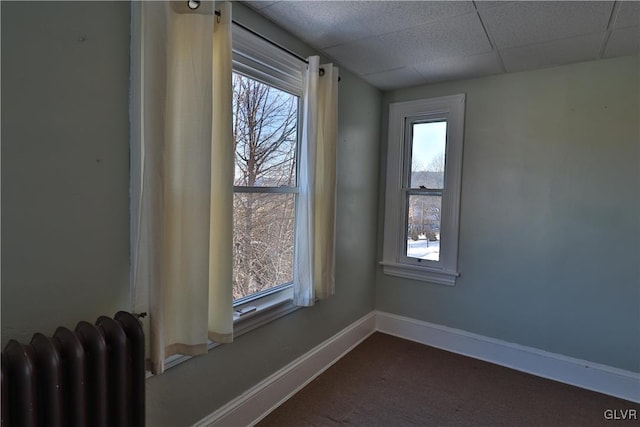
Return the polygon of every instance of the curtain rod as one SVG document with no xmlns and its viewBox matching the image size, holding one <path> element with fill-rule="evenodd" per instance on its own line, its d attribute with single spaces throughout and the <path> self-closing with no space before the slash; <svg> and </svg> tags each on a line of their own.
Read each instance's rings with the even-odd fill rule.
<svg viewBox="0 0 640 427">
<path fill-rule="evenodd" d="M 241 23 L 237 21 L 232 19 L 232 23 L 249 32 L 253 35 L 268 43 L 277 48 L 293 56 L 303 62 L 308 64 L 308 60 L 305 58 L 299 55 L 287 48 L 271 40 Z M 220 16 L 220 11 L 216 9 L 215 14 L 216 16 Z"/>
<path fill-rule="evenodd" d="M 241 23 L 237 21 L 232 19 L 232 23 L 249 32 L 262 40 L 283 51 L 293 56 L 303 62 L 309 64 L 307 59 L 299 55 L 287 48 L 271 40 L 259 33 Z M 189 0 L 189 7 L 193 9 L 198 7 L 193 8 L 192 6 L 197 4 L 199 7 L 199 3 L 193 0 Z M 320 68 L 318 73 L 322 76 L 325 72 L 324 68 Z M 214 12 L 217 17 L 221 16 L 220 10 L 215 10 Z M 338 81 L 340 81 L 342 77 L 338 76 Z"/>
</svg>

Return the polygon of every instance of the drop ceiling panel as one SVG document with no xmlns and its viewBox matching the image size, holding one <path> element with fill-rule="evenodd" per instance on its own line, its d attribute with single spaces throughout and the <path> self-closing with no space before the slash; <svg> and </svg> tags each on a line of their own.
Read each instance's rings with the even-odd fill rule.
<svg viewBox="0 0 640 427">
<path fill-rule="evenodd" d="M 341 3 L 313 1 L 288 2 L 279 2 L 279 3 L 261 10 L 262 13 L 274 22 L 286 28 L 295 35 L 312 45 L 321 48 L 328 46 L 340 44 L 366 37 L 369 33 L 366 23 L 352 17 L 361 7 L 355 2 L 345 2 Z"/>
<path fill-rule="evenodd" d="M 430 60 L 436 60 L 458 56 L 463 56 L 484 53 L 491 51 L 491 46 L 488 40 L 476 13 L 460 16 L 397 32 L 379 37 L 377 41 L 372 39 L 372 43 L 379 43 L 385 46 L 386 50 L 402 57 L 402 63 L 397 65 L 410 65 Z"/>
<path fill-rule="evenodd" d="M 421 64 L 414 65 L 412 68 L 418 72 L 429 83 L 433 83 L 451 80 L 485 76 L 504 72 L 500 59 L 495 51 L 483 54 L 461 57 L 455 57 L 438 61 L 428 61 Z"/>
<path fill-rule="evenodd" d="M 475 10 L 471 1 L 449 2 L 422 2 L 348 1 L 297 1 L 295 2 L 280 2 L 259 11 L 273 21 L 288 28 L 292 33 L 311 44 L 323 48 L 339 45 L 367 37 L 388 33 L 417 26 L 440 19 L 468 13 Z"/>
<path fill-rule="evenodd" d="M 593 34 L 548 42 L 527 46 L 506 49 L 501 51 L 501 56 L 506 69 L 509 72 L 519 71 L 538 68 L 542 68 L 559 65 L 597 59 L 600 51 L 603 35 L 599 34 Z"/>
<path fill-rule="evenodd" d="M 611 16 L 614 2 L 586 1 L 560 1 L 556 2 L 514 2 L 503 6 L 478 10 L 491 38 L 498 48 L 506 48 L 518 46 L 524 46 L 556 39 L 562 39 L 580 35 L 591 34 L 605 31 Z"/>
<path fill-rule="evenodd" d="M 465 15 L 438 21 L 425 25 L 395 32 L 378 37 L 372 37 L 325 49 L 324 50 L 328 55 L 334 58 L 345 67 L 357 73 L 368 74 L 400 68 L 429 60 L 436 60 L 461 55 L 469 55 L 490 52 L 491 48 L 476 13 Z"/>
<path fill-rule="evenodd" d="M 325 49 L 324 52 L 335 60 L 342 66 L 358 74 L 369 74 L 399 68 L 405 65 L 407 58 L 404 58 L 401 53 L 390 50 L 387 44 L 373 42 L 371 38 L 369 38 Z"/>
<path fill-rule="evenodd" d="M 503 6 L 512 2 L 508 1 L 499 1 L 481 0 L 475 2 L 476 7 L 478 10 L 482 9 L 486 9 L 494 7 Z"/>
<path fill-rule="evenodd" d="M 244 2 L 254 9 L 259 10 L 268 7 L 276 3 L 278 3 L 278 1 L 246 1 Z"/>
<path fill-rule="evenodd" d="M 608 40 L 603 57 L 606 58 L 611 58 L 619 56 L 636 54 L 636 55 L 640 54 L 640 26 L 629 27 L 613 30 Z"/>
<path fill-rule="evenodd" d="M 640 25 L 640 2 L 636 1 L 625 1 L 619 3 L 618 12 L 613 27 L 617 29 L 622 28 Z"/>
<path fill-rule="evenodd" d="M 392 90 L 404 87 L 424 84 L 428 82 L 417 72 L 410 67 L 403 67 L 403 68 L 371 74 L 363 76 L 364 79 L 371 84 L 383 90 Z"/>
<path fill-rule="evenodd" d="M 472 1 L 399 1 L 395 2 L 377 1 L 372 2 L 364 2 L 373 6 L 374 16 L 368 13 L 360 14 L 354 18 L 363 20 L 369 27 L 369 33 L 379 35 L 422 25 L 439 20 L 470 13 L 475 11 Z"/>
</svg>

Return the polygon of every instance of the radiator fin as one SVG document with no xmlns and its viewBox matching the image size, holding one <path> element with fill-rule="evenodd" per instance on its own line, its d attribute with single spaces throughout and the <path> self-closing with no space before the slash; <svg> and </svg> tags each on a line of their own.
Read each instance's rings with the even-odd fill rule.
<svg viewBox="0 0 640 427">
<path fill-rule="evenodd" d="M 122 310 L 113 318 L 102 316 L 94 324 L 79 321 L 74 331 L 60 326 L 52 338 L 39 333 L 35 334 L 29 344 L 23 344 L 15 340 L 10 340 L 2 353 L 2 370 L 0 378 L 2 396 L 1 427 L 26 426 L 98 426 L 143 427 L 145 422 L 145 402 L 144 335 L 141 324 L 136 317 Z"/>
</svg>

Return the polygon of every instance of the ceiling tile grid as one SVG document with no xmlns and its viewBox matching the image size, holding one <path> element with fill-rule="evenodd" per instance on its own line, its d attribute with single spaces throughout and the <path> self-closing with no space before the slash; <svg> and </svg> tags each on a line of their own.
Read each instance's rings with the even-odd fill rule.
<svg viewBox="0 0 640 427">
<path fill-rule="evenodd" d="M 472 1 L 281 1 L 259 9 L 260 12 L 274 22 L 288 29 L 312 45 L 322 49 L 369 37 L 381 35 L 418 26 L 442 19 L 475 11 Z M 263 2 L 249 2 L 250 5 Z"/>
<path fill-rule="evenodd" d="M 438 21 L 428 24 L 387 34 L 373 38 L 369 38 L 325 49 L 326 53 L 351 70 L 361 74 L 368 74 L 396 69 L 430 60 L 437 60 L 459 56 L 473 55 L 490 52 L 491 47 L 476 13 L 473 13 Z"/>
<path fill-rule="evenodd" d="M 411 65 L 428 60 L 436 60 L 458 56 L 474 55 L 491 51 L 491 47 L 477 14 L 475 12 L 465 15 L 446 19 L 381 36 L 375 42 L 383 44 L 389 49 L 407 59 L 401 65 Z"/>
<path fill-rule="evenodd" d="M 375 86 L 383 90 L 437 82 L 546 67 L 576 62 L 640 53 L 640 1 L 364 1 L 347 1 L 253 1 L 245 2 L 256 11 Z"/>
<path fill-rule="evenodd" d="M 527 2 L 515 2 L 499 7 L 488 9 L 480 9 L 479 13 L 491 38 L 499 49 L 527 45 L 559 39 L 563 39 L 586 34 L 603 33 L 607 28 L 614 2 L 581 1 L 557 2 Z"/>
</svg>

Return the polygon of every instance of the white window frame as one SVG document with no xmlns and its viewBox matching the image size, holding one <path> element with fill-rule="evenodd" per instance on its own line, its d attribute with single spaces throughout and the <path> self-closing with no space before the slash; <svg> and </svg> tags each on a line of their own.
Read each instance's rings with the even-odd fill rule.
<svg viewBox="0 0 640 427">
<path fill-rule="evenodd" d="M 233 71 L 276 88 L 297 96 L 302 100 L 303 90 L 303 78 L 304 62 L 292 55 L 276 47 L 238 25 L 233 25 L 232 30 Z M 301 308 L 293 304 L 293 283 L 285 283 L 270 289 L 247 296 L 234 301 L 234 336 L 238 336 Z M 234 192 L 287 193 L 297 193 L 297 189 L 286 188 L 252 187 L 234 187 Z M 301 123 L 298 119 L 298 150 L 299 150 Z M 296 170 L 298 167 L 298 162 L 296 157 Z M 301 109 L 299 104 L 299 119 Z"/>
<path fill-rule="evenodd" d="M 458 268 L 458 249 L 460 204 L 464 126 L 465 94 L 389 104 L 387 165 L 384 230 L 382 270 L 384 274 L 417 280 L 454 286 L 459 273 Z M 435 261 L 406 257 L 408 206 L 408 194 L 419 194 L 408 188 L 411 166 L 412 124 L 417 122 L 447 120 L 447 136 L 445 154 L 444 190 L 442 196 L 440 233 L 440 247 L 439 260 Z"/>
</svg>

